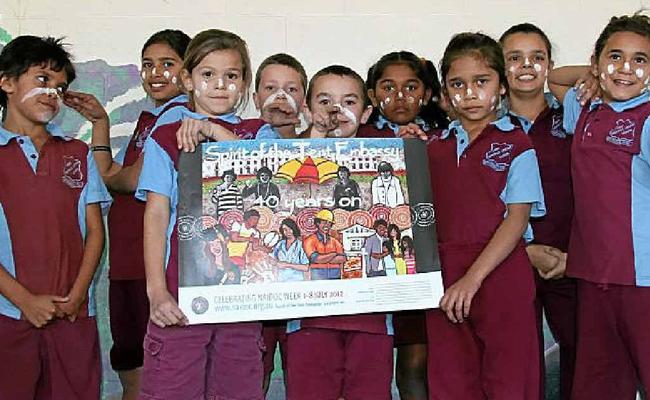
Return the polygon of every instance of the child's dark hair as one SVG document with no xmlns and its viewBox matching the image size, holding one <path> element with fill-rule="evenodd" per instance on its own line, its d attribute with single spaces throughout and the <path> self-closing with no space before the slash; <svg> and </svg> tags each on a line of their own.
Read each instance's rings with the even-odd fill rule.
<svg viewBox="0 0 650 400">
<path fill-rule="evenodd" d="M 490 68 L 497 72 L 501 84 L 507 89 L 508 85 L 505 70 L 505 61 L 501 47 L 499 43 L 489 36 L 481 33 L 463 32 L 453 36 L 446 48 L 441 63 L 441 71 L 443 83 L 445 81 L 452 63 L 458 58 L 467 55 L 472 55 L 485 61 Z"/>
<path fill-rule="evenodd" d="M 544 43 L 546 47 L 547 53 L 549 60 L 552 59 L 552 46 L 550 41 L 546 33 L 537 26 L 531 23 L 523 23 L 512 26 L 503 33 L 499 39 L 499 43 L 503 46 L 504 43 L 508 36 L 519 33 L 530 34 L 536 34 L 540 36 Z"/>
<path fill-rule="evenodd" d="M 362 99 L 364 107 L 370 106 L 370 101 L 367 95 L 366 86 L 364 81 L 358 73 L 348 67 L 340 65 L 330 65 L 318 71 L 311 79 L 308 86 L 306 95 L 308 107 L 311 107 L 311 101 L 314 83 L 320 77 L 327 75 L 336 75 L 344 77 L 347 76 L 357 81 L 360 87 Z"/>
<path fill-rule="evenodd" d="M 175 51 L 179 58 L 183 59 L 187 48 L 191 38 L 181 30 L 165 29 L 166 30 L 159 31 L 150 36 L 142 47 L 141 56 L 144 56 L 144 53 L 148 47 L 154 44 L 165 44 Z"/>
<path fill-rule="evenodd" d="M 367 88 L 376 91 L 377 89 L 376 85 L 383 75 L 386 68 L 391 65 L 401 64 L 409 66 L 417 77 L 423 82 L 425 89 L 430 89 L 433 97 L 426 104 L 422 106 L 419 115 L 423 119 L 435 128 L 446 128 L 449 122 L 445 112 L 440 107 L 434 98 L 438 98 L 441 94 L 441 86 L 436 68 L 431 61 L 420 57 L 409 51 L 400 51 L 386 54 L 379 59 L 374 65 L 369 68 L 366 83 Z M 381 112 L 375 109 L 369 118 L 369 122 L 375 122 Z"/>
<path fill-rule="evenodd" d="M 183 67 L 191 74 L 193 70 L 201 61 L 206 56 L 213 51 L 226 50 L 236 50 L 240 55 L 242 64 L 243 84 L 244 84 L 243 91 L 242 100 L 236 107 L 240 109 L 245 109 L 248 99 L 249 89 L 252 79 L 251 64 L 247 44 L 241 37 L 231 32 L 217 29 L 210 29 L 198 33 L 189 43 L 185 54 Z M 192 98 L 191 92 L 189 97 Z"/>
<path fill-rule="evenodd" d="M 307 87 L 307 76 L 304 67 L 297 59 L 290 55 L 285 53 L 277 53 L 266 58 L 260 65 L 257 70 L 255 78 L 255 90 L 258 91 L 261 78 L 261 74 L 264 69 L 265 68 L 270 65 L 282 65 L 294 69 L 300 75 L 301 85 L 305 91 Z"/>
<path fill-rule="evenodd" d="M 650 39 L 650 18 L 637 12 L 633 16 L 625 15 L 618 17 L 614 16 L 610 20 L 599 36 L 595 44 L 594 53 L 597 61 L 606 43 L 613 34 L 619 32 L 630 32 L 635 33 Z"/>
<path fill-rule="evenodd" d="M 64 47 L 63 38 L 56 39 L 52 37 L 41 37 L 25 35 L 17 37 L 11 41 L 4 47 L 0 53 L 0 77 L 17 78 L 23 74 L 31 67 L 37 65 L 50 68 L 58 72 L 63 70 L 66 73 L 68 84 L 72 82 L 76 77 L 76 73 L 71 60 L 72 58 L 70 54 Z M 6 108 L 7 103 L 7 96 L 5 92 L 0 89 L 0 107 Z"/>
<path fill-rule="evenodd" d="M 402 252 L 402 254 L 406 255 L 407 248 L 408 246 L 409 251 L 409 255 L 412 255 L 414 252 L 414 245 L 413 240 L 410 236 L 406 235 L 401 238 L 400 245 Z"/>
</svg>

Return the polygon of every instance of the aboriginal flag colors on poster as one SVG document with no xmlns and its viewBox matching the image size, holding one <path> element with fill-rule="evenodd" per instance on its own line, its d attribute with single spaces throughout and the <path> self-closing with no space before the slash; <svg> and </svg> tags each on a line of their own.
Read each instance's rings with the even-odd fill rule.
<svg viewBox="0 0 650 400">
<path fill-rule="evenodd" d="M 416 139 L 316 139 L 309 140 L 234 141 L 204 143 L 201 151 L 183 154 L 180 159 L 178 220 L 179 254 L 179 304 L 192 323 L 230 322 L 393 311 L 436 307 L 443 292 L 435 233 L 435 217 L 428 174 L 425 144 Z"/>
</svg>

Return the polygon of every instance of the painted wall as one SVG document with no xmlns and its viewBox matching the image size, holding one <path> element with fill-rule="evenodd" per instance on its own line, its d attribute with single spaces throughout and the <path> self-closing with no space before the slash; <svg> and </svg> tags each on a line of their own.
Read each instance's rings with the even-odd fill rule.
<svg viewBox="0 0 650 400">
<path fill-rule="evenodd" d="M 384 53 L 403 49 L 413 51 L 438 63 L 447 42 L 454 33 L 467 30 L 480 31 L 497 37 L 512 24 L 531 21 L 546 31 L 552 41 L 556 66 L 587 62 L 597 35 L 611 16 L 630 13 L 650 4 L 650 0 L 542 0 L 532 1 L 510 0 L 335 0 L 319 1 L 297 0 L 252 1 L 234 0 L 1 0 L 0 5 L 0 47 L 20 34 L 65 36 L 77 61 L 78 77 L 72 88 L 95 94 L 109 111 L 112 123 L 113 146 L 118 149 L 131 133 L 139 112 L 148 105 L 141 88 L 138 71 L 141 46 L 150 34 L 165 27 L 181 29 L 192 35 L 206 28 L 219 28 L 235 31 L 248 42 L 254 68 L 269 55 L 282 51 L 296 56 L 304 65 L 309 76 L 325 65 L 336 63 L 348 65 L 364 76 L 368 67 Z M 71 110 L 56 118 L 66 132 L 88 140 L 90 126 Z M 106 306 L 106 281 L 104 264 L 98 288 L 99 303 L 103 308 L 99 318 L 104 347 L 108 346 Z M 106 368 L 104 398 L 114 398 L 118 386 L 115 376 Z M 254 115 L 255 111 L 249 108 L 245 114 Z"/>
</svg>

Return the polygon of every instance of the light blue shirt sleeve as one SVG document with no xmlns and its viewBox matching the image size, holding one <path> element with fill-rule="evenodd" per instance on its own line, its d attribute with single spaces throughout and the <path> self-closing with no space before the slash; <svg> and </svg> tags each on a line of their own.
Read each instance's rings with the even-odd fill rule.
<svg viewBox="0 0 650 400">
<path fill-rule="evenodd" d="M 542 217 L 546 212 L 543 192 L 537 158 L 534 149 L 529 149 L 516 157 L 512 162 L 509 170 L 505 189 L 501 196 L 505 204 L 524 203 L 532 203 L 531 213 L 531 217 Z"/>
<path fill-rule="evenodd" d="M 567 134 L 573 134 L 575 130 L 577 123 L 579 117 L 582 110 L 582 107 L 577 99 L 577 92 L 575 88 L 570 88 L 566 93 L 564 98 L 563 105 L 563 126 Z"/>
<path fill-rule="evenodd" d="M 283 242 L 283 240 L 280 240 L 274 247 L 272 253 L 273 257 L 276 259 L 278 259 L 278 255 L 281 248 L 281 246 Z"/>
<path fill-rule="evenodd" d="M 298 263 L 301 264 L 309 264 L 309 260 L 306 254 L 302 245 L 302 243 L 301 241 L 298 245 L 298 250 L 299 254 L 298 259 L 299 257 Z"/>
<path fill-rule="evenodd" d="M 147 192 L 154 192 L 168 197 L 173 199 L 174 191 L 175 169 L 172 161 L 170 157 L 151 136 L 145 140 L 144 150 L 144 158 L 143 165 L 136 190 L 135 197 L 140 200 L 146 201 Z"/>
<path fill-rule="evenodd" d="M 187 109 L 183 106 L 178 105 L 167 110 L 157 118 L 156 122 L 151 130 L 151 134 L 160 126 L 173 123 L 183 119 Z"/>
<path fill-rule="evenodd" d="M 118 163 L 119 164 L 123 166 L 126 153 L 126 151 L 130 142 L 128 141 L 127 141 L 118 152 L 116 156 L 114 158 L 114 162 Z"/>
<path fill-rule="evenodd" d="M 112 201 L 112 199 L 99 173 L 91 151 L 89 151 L 87 155 L 87 166 L 88 164 L 87 172 L 88 176 L 86 185 L 85 202 L 86 205 L 96 203 L 100 203 L 102 209 L 106 209 Z"/>
<path fill-rule="evenodd" d="M 260 128 L 257 133 L 255 138 L 258 139 L 281 139 L 281 138 L 278 132 L 269 124 L 266 124 L 261 127 Z"/>
</svg>

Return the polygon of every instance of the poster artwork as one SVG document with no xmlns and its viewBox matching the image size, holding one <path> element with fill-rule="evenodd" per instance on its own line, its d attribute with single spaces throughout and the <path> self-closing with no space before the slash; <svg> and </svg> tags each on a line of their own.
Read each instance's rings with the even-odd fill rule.
<svg viewBox="0 0 650 400">
<path fill-rule="evenodd" d="M 431 196 L 425 147 L 420 140 L 384 139 L 319 139 L 221 142 L 204 143 L 200 152 L 182 154 L 179 164 L 179 197 L 177 233 L 179 238 L 179 304 L 192 323 L 229 322 L 392 311 L 435 307 L 443 294 L 435 234 L 435 217 Z"/>
</svg>

